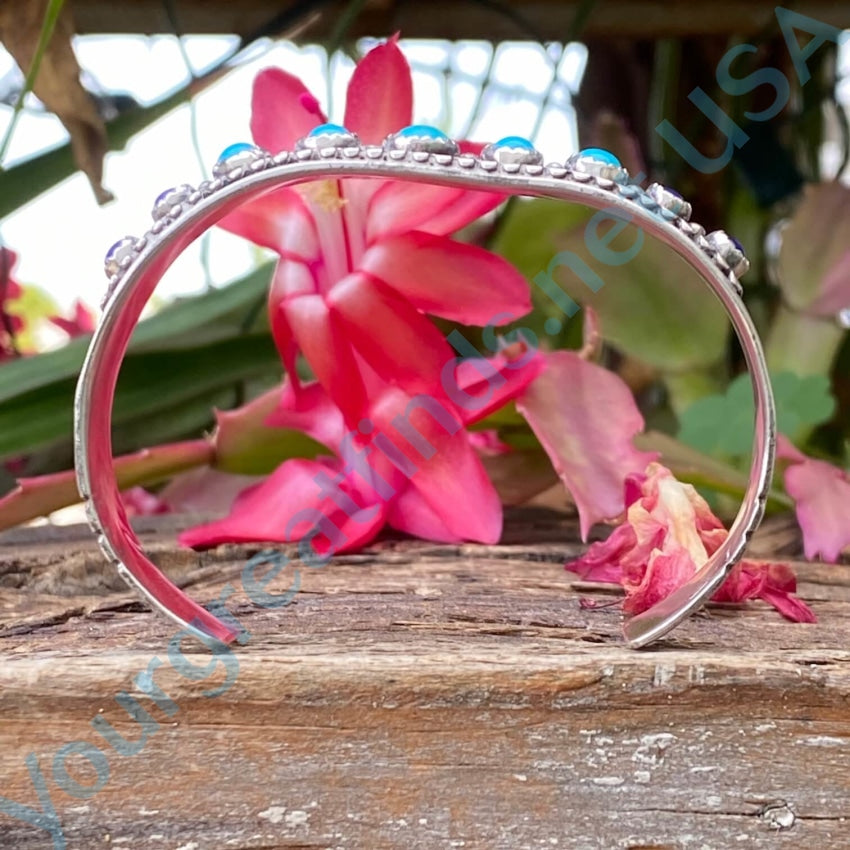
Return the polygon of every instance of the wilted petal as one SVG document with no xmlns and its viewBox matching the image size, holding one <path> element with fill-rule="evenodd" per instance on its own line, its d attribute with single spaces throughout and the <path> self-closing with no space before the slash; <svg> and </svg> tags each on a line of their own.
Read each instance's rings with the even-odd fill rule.
<svg viewBox="0 0 850 850">
<path fill-rule="evenodd" d="M 256 144 L 272 153 L 293 149 L 295 141 L 307 135 L 311 129 L 326 120 L 316 99 L 298 78 L 277 68 L 267 68 L 258 73 L 254 81 L 252 100 L 251 133 Z"/>
<path fill-rule="evenodd" d="M 348 86 L 344 122 L 345 127 L 358 135 L 365 144 L 380 144 L 387 135 L 411 124 L 413 92 L 410 69 L 406 59 L 397 44 L 398 36 L 396 35 L 369 51 L 357 65 Z"/>
<path fill-rule="evenodd" d="M 807 604 L 795 596 L 796 588 L 796 578 L 791 568 L 785 564 L 755 564 L 755 568 L 762 568 L 766 574 L 764 585 L 760 591 L 759 596 L 774 607 L 786 618 L 795 622 L 814 623 L 818 620 Z M 751 562 L 745 562 L 743 564 L 745 569 Z"/>
<path fill-rule="evenodd" d="M 634 528 L 627 522 L 614 529 L 604 541 L 595 542 L 579 557 L 566 563 L 566 568 L 587 581 L 619 583 L 623 575 L 622 559 L 635 548 L 637 541 Z"/>
<path fill-rule="evenodd" d="M 396 181 L 387 181 L 373 196 L 369 205 L 367 227 L 367 242 L 371 244 L 376 241 L 413 230 L 419 230 L 440 235 L 451 234 L 495 208 L 506 198 L 501 193 L 482 192 L 425 184 Z"/>
<path fill-rule="evenodd" d="M 246 203 L 219 221 L 219 227 L 259 245 L 275 251 L 282 256 L 295 259 L 307 263 L 317 261 L 321 253 L 313 218 L 298 192 L 290 188 L 283 188 Z"/>
<path fill-rule="evenodd" d="M 850 188 L 837 181 L 807 185 L 790 221 L 783 231 L 777 266 L 778 282 L 787 303 L 794 309 L 821 315 L 825 312 L 833 313 L 850 303 L 850 278 L 835 278 L 837 266 L 839 272 L 850 243 Z"/>
<path fill-rule="evenodd" d="M 822 282 L 819 295 L 810 307 L 810 312 L 820 316 L 831 317 L 850 306 L 850 248 L 836 259 L 826 271 Z"/>
<path fill-rule="evenodd" d="M 284 463 L 266 480 L 243 491 L 235 500 L 228 516 L 220 520 L 191 528 L 179 534 L 180 544 L 196 548 L 207 548 L 225 543 L 260 542 L 292 542 L 314 534 L 312 545 L 320 555 L 351 550 L 373 539 L 384 523 L 384 513 L 381 505 L 366 502 L 355 486 L 341 475 L 339 463 L 301 460 L 289 460 Z M 326 482 L 337 482 L 333 488 Z"/>
<path fill-rule="evenodd" d="M 654 462 L 647 469 L 647 474 L 631 476 L 626 485 L 628 507 L 625 523 L 617 528 L 606 540 L 592 544 L 584 555 L 565 566 L 588 580 L 621 582 L 626 592 L 623 610 L 634 615 L 648 609 L 690 580 L 727 538 L 728 533 L 693 487 L 677 481 L 669 470 Z M 793 596 L 796 586 L 794 574 L 787 565 L 744 561 L 737 565 L 711 599 L 720 602 L 739 602 L 758 597 L 770 603 L 789 619 L 801 622 L 814 622 L 814 615 L 802 601 Z"/>
<path fill-rule="evenodd" d="M 693 577 L 695 568 L 692 558 L 684 547 L 674 545 L 663 551 L 657 550 L 653 551 L 639 581 L 632 583 L 627 577 L 624 583 L 627 595 L 623 605 L 625 613 L 636 614 L 643 612 L 662 600 Z"/>
<path fill-rule="evenodd" d="M 795 622 L 812 623 L 816 622 L 816 617 L 809 607 L 794 595 L 796 591 L 796 577 L 788 564 L 759 562 L 745 560 L 738 563 L 718 590 L 712 597 L 712 601 L 739 603 L 749 599 L 760 598 L 769 603 L 788 619 Z"/>
<path fill-rule="evenodd" d="M 612 372 L 583 360 L 573 352 L 557 351 L 547 355 L 546 368 L 517 400 L 518 408 L 528 421 L 550 458 L 557 473 L 573 497 L 579 510 L 583 539 L 595 522 L 616 517 L 624 511 L 624 481 L 629 474 L 642 472 L 657 455 L 636 450 L 631 439 L 643 429 L 643 419 L 626 384 Z"/>
<path fill-rule="evenodd" d="M 850 545 L 850 478 L 845 471 L 827 462 L 806 457 L 794 448 L 783 436 L 779 439 L 779 456 L 791 460 L 784 473 L 784 483 L 786 491 L 794 499 L 797 519 L 802 531 L 805 555 L 810 559 L 820 556 L 826 561 L 836 562 L 844 548 Z"/>
<path fill-rule="evenodd" d="M 360 269 L 382 280 L 405 296 L 413 305 L 427 313 L 470 325 L 504 324 L 529 312 L 532 306 L 529 287 L 524 277 L 509 263 L 494 253 L 473 245 L 457 242 L 449 238 L 417 231 L 411 231 L 391 238 L 380 240 L 367 250 L 360 264 Z"/>
</svg>

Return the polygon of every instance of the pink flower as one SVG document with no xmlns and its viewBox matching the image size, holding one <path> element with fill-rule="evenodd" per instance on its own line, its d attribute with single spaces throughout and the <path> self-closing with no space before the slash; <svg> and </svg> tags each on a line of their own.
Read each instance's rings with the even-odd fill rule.
<svg viewBox="0 0 850 850">
<path fill-rule="evenodd" d="M 64 331 L 71 338 L 94 332 L 96 324 L 95 314 L 81 301 L 78 298 L 74 303 L 74 316 L 70 319 L 59 316 L 53 316 L 49 317 L 49 321 L 57 327 Z"/>
<path fill-rule="evenodd" d="M 523 276 L 502 259 L 476 246 L 451 241 L 448 235 L 501 203 L 497 194 L 365 178 L 330 181 L 277 191 L 241 208 L 223 220 L 224 227 L 276 251 L 280 257 L 268 300 L 272 330 L 288 374 L 279 408 L 265 424 L 302 431 L 328 447 L 332 454 L 312 460 L 286 460 L 269 478 L 240 492 L 225 519 L 188 530 L 180 538 L 184 544 L 203 548 L 227 541 L 301 541 L 305 559 L 353 548 L 369 542 L 385 524 L 430 540 L 495 542 L 501 534 L 501 505 L 466 428 L 517 395 L 541 371 L 543 358 L 521 346 L 492 358 L 459 362 L 451 345 L 425 314 L 469 324 L 504 323 L 531 310 L 530 292 Z M 394 38 L 370 52 L 357 67 L 349 85 L 344 124 L 366 143 L 375 143 L 412 122 L 411 72 Z M 255 79 L 252 108 L 252 132 L 256 143 L 272 153 L 288 148 L 324 120 L 316 100 L 295 77 L 270 68 Z M 302 386 L 294 367 L 300 351 L 318 380 Z"/>
<path fill-rule="evenodd" d="M 786 491 L 795 500 L 796 514 L 803 536 L 804 550 L 807 558 L 812 559 L 819 556 L 830 562 L 837 561 L 843 549 L 850 545 L 850 478 L 845 471 L 825 461 L 809 458 L 795 448 L 787 438 L 780 435 L 778 441 L 778 457 L 789 462 L 784 471 L 784 483 Z"/>
<path fill-rule="evenodd" d="M 17 255 L 9 249 L 0 247 L 0 362 L 15 357 L 18 353 L 14 342 L 15 336 L 23 330 L 24 324 L 20 317 L 10 314 L 7 310 L 7 303 L 20 297 L 22 293 L 21 286 L 10 276 L 17 260 Z"/>
<path fill-rule="evenodd" d="M 484 360 L 461 362 L 444 392 L 411 396 L 403 390 L 374 377 L 369 381 L 369 413 L 356 430 L 347 431 L 342 413 L 318 382 L 304 385 L 297 394 L 288 380 L 279 407 L 266 424 L 302 430 L 331 448 L 333 455 L 310 460 L 295 459 L 284 462 L 268 479 L 243 491 L 235 500 L 228 517 L 187 530 L 179 537 L 182 544 L 198 548 L 229 542 L 301 540 L 301 556 L 309 565 L 317 554 L 325 556 L 363 546 L 373 539 L 384 525 L 427 539 L 449 542 L 472 540 L 494 544 L 500 538 L 503 509 L 474 447 L 477 442 L 464 428 L 482 419 L 522 391 L 542 369 L 542 354 L 521 350 Z"/>
<path fill-rule="evenodd" d="M 636 614 L 648 609 L 691 578 L 726 539 L 728 532 L 692 486 L 678 482 L 669 470 L 657 463 L 651 463 L 644 474 L 629 476 L 626 482 L 626 520 L 613 531 L 607 540 L 592 544 L 584 555 L 567 565 L 568 569 L 591 581 L 621 582 L 625 590 L 624 612 Z M 716 601 L 739 602 L 758 597 L 772 605 L 788 619 L 799 622 L 815 622 L 814 614 L 803 602 L 795 597 L 796 583 L 790 566 L 746 560 L 738 564 L 711 599 Z"/>
<path fill-rule="evenodd" d="M 272 330 L 295 393 L 301 392 L 294 365 L 298 351 L 304 355 L 315 375 L 352 428 L 368 413 L 367 371 L 413 395 L 433 391 L 443 366 L 455 357 L 449 344 L 424 313 L 463 323 L 485 325 L 498 315 L 502 324 L 531 310 L 529 289 L 523 277 L 504 260 L 476 246 L 454 242 L 447 236 L 494 208 L 503 198 L 497 194 L 387 180 L 348 179 L 279 190 L 244 206 L 224 219 L 221 226 L 281 255 L 268 298 Z M 380 143 L 388 134 L 412 123 L 412 87 L 409 67 L 394 38 L 374 49 L 359 63 L 349 83 L 344 124 L 365 143 Z M 251 128 L 256 144 L 272 152 L 292 148 L 297 140 L 325 120 L 316 100 L 298 79 L 276 68 L 259 73 L 254 83 Z"/>
</svg>

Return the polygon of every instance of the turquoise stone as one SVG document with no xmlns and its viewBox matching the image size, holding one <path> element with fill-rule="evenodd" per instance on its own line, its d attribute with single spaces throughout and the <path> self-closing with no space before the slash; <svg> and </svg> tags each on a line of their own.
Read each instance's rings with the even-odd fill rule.
<svg viewBox="0 0 850 850">
<path fill-rule="evenodd" d="M 227 146 L 221 153 L 218 158 L 218 162 L 222 162 L 240 153 L 256 150 L 253 144 L 244 142 L 239 142 Z"/>
<path fill-rule="evenodd" d="M 605 165 L 617 168 L 623 167 L 618 158 L 610 152 L 600 148 L 589 148 L 579 151 L 578 157 L 592 159 Z"/>
<path fill-rule="evenodd" d="M 350 131 L 341 125 L 332 123 L 323 123 L 314 128 L 309 132 L 308 136 L 313 137 L 324 135 L 336 134 L 341 135 L 351 135 Z"/>
<path fill-rule="evenodd" d="M 534 145 L 529 140 L 519 136 L 507 136 L 491 144 L 493 148 L 503 148 L 522 149 L 530 151 L 535 151 Z"/>
<path fill-rule="evenodd" d="M 448 141 L 449 137 L 444 133 L 435 127 L 428 125 L 417 124 L 411 125 L 400 130 L 395 134 L 396 137 L 407 138 L 426 138 L 444 140 Z"/>
</svg>

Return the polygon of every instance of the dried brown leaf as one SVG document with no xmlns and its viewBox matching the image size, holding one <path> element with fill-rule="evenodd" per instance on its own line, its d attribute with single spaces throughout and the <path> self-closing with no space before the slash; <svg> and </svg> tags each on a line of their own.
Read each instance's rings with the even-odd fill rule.
<svg viewBox="0 0 850 850">
<path fill-rule="evenodd" d="M 103 161 L 108 148 L 106 128 L 93 100 L 79 80 L 80 69 L 73 51 L 71 40 L 74 34 L 73 18 L 66 4 L 60 15 L 51 39 L 44 54 L 33 88 L 35 94 L 47 108 L 57 116 L 69 132 L 75 161 L 80 169 L 88 177 L 98 203 L 102 204 L 112 199 L 112 195 L 102 185 Z M 0 40 L 24 72 L 28 72 L 37 46 L 47 6 L 47 0 L 0 0 Z"/>
</svg>

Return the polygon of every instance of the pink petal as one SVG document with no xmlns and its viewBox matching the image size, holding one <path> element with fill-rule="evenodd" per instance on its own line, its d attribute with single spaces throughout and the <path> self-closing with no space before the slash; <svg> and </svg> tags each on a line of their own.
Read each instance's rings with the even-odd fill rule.
<svg viewBox="0 0 850 850">
<path fill-rule="evenodd" d="M 367 244 L 416 229 L 439 235 L 450 234 L 496 208 L 506 198 L 500 193 L 482 192 L 425 184 L 396 181 L 387 181 L 373 196 L 368 210 L 367 231 Z"/>
<path fill-rule="evenodd" d="M 490 456 L 497 456 L 511 453 L 515 450 L 511 445 L 500 439 L 498 430 L 494 429 L 487 429 L 482 431 L 469 432 L 468 437 L 470 444 L 480 454 Z"/>
<path fill-rule="evenodd" d="M 382 282 L 355 272 L 335 285 L 328 298 L 328 303 L 338 321 L 339 332 L 354 346 L 362 357 L 384 381 L 403 387 L 411 393 L 440 393 L 439 378 L 443 366 L 454 358 L 446 339 L 431 322 L 405 299 Z M 332 398 L 339 401 L 333 392 L 329 390 Z"/>
<path fill-rule="evenodd" d="M 632 585 L 623 582 L 628 594 L 622 608 L 626 613 L 637 614 L 650 608 L 692 578 L 696 570 L 693 561 L 684 547 L 673 547 L 670 552 L 657 550 L 651 555 L 640 583 Z"/>
<path fill-rule="evenodd" d="M 344 122 L 345 127 L 358 135 L 365 144 L 379 144 L 389 134 L 411 124 L 413 92 L 410 68 L 396 41 L 399 36 L 395 35 L 386 42 L 372 49 L 357 65 L 348 86 Z"/>
<path fill-rule="evenodd" d="M 637 542 L 635 532 L 630 523 L 624 523 L 613 530 L 606 540 L 593 543 L 582 555 L 566 564 L 566 569 L 577 574 L 586 581 L 620 583 L 623 574 L 622 565 L 622 558 L 634 548 Z"/>
<path fill-rule="evenodd" d="M 453 367 L 444 367 L 441 383 L 449 398 L 461 409 L 465 425 L 476 424 L 521 394 L 528 385 L 537 378 L 546 366 L 546 356 L 537 350 L 529 350 L 524 344 L 516 348 L 512 346 L 491 358 L 479 358 L 463 359 Z"/>
<path fill-rule="evenodd" d="M 233 474 L 208 467 L 182 473 L 174 477 L 158 494 L 169 509 L 175 512 L 217 515 L 229 510 L 236 497 L 248 487 L 257 484 L 265 477 Z"/>
<path fill-rule="evenodd" d="M 253 83 L 251 131 L 255 143 L 268 152 L 277 153 L 283 150 L 292 150 L 296 141 L 308 134 L 310 130 L 326 120 L 315 98 L 298 78 L 278 68 L 267 68 L 258 73 Z"/>
<path fill-rule="evenodd" d="M 478 142 L 467 140 L 459 140 L 458 145 L 461 153 L 471 153 L 478 156 L 487 144 L 486 142 Z"/>
<path fill-rule="evenodd" d="M 403 295 L 415 306 L 424 312 L 466 324 L 486 326 L 498 317 L 498 324 L 504 324 L 529 312 L 532 306 L 529 287 L 524 277 L 504 259 L 480 247 L 454 241 L 446 237 L 417 231 L 412 231 L 373 243 L 360 262 L 360 269 L 384 281 Z"/>
<path fill-rule="evenodd" d="M 283 256 L 308 263 L 315 261 L 322 255 L 313 218 L 299 193 L 293 189 L 284 188 L 260 197 L 243 205 L 219 221 L 218 226 L 256 244 L 273 250 Z"/>
<path fill-rule="evenodd" d="M 842 470 L 824 461 L 806 458 L 801 462 L 793 463 L 786 468 L 784 475 L 784 487 L 796 504 L 796 514 L 803 536 L 805 556 L 810 559 L 820 556 L 826 561 L 836 562 L 844 548 L 850 545 L 850 477 Z"/>
<path fill-rule="evenodd" d="M 365 389 L 350 341 L 349 328 L 328 305 L 321 295 L 302 295 L 283 301 L 280 307 L 296 342 L 320 382 L 336 405 L 341 409 L 347 421 L 356 424 L 365 413 Z"/>
<path fill-rule="evenodd" d="M 341 476 L 338 463 L 302 460 L 290 460 L 285 462 L 266 480 L 245 490 L 236 498 L 228 516 L 220 520 L 190 528 L 179 535 L 180 544 L 196 548 L 207 548 L 229 542 L 289 542 L 302 539 L 316 529 L 322 532 L 314 538 L 313 545 L 319 554 L 348 551 L 363 545 L 374 538 L 384 523 L 384 512 L 382 506 L 366 502 L 354 484 Z M 320 482 L 338 478 L 338 488 L 327 495 Z M 346 512 L 346 505 L 351 507 L 350 514 Z"/>
<path fill-rule="evenodd" d="M 601 367 L 583 360 L 571 351 L 559 351 L 548 354 L 546 368 L 518 399 L 517 406 L 529 423 L 549 456 L 557 473 L 574 498 L 579 511 L 583 540 L 595 522 L 616 517 L 624 511 L 624 481 L 630 473 L 641 473 L 658 454 L 637 451 L 632 444 L 632 437 L 643 429 L 643 419 L 627 386 L 616 375 Z"/>
<path fill-rule="evenodd" d="M 814 623 L 817 619 L 807 604 L 794 595 L 796 588 L 796 578 L 791 568 L 787 564 L 749 561 L 745 560 L 735 566 L 730 574 L 718 590 L 712 597 L 712 601 L 738 603 L 749 599 L 760 598 L 772 605 L 786 618 L 795 622 Z"/>
<path fill-rule="evenodd" d="M 832 317 L 844 308 L 850 307 L 850 249 L 848 249 L 832 264 L 825 274 L 820 286 L 820 290 L 813 303 L 809 306 L 808 311 L 818 316 Z"/>
<path fill-rule="evenodd" d="M 60 316 L 53 316 L 49 317 L 49 321 L 62 330 L 72 338 L 89 333 L 93 332 L 95 328 L 96 322 L 94 313 L 77 298 L 74 305 L 74 316 L 71 320 Z"/>
<path fill-rule="evenodd" d="M 169 504 L 157 495 L 140 486 L 134 486 L 122 492 L 121 497 L 127 516 L 145 516 L 162 514 L 172 512 Z"/>
<path fill-rule="evenodd" d="M 296 390 L 299 386 L 296 364 L 298 346 L 295 335 L 283 306 L 286 301 L 296 296 L 313 294 L 315 290 L 315 283 L 311 270 L 303 263 L 282 259 L 277 266 L 269 292 L 268 309 L 272 333 L 286 371 Z"/>
<path fill-rule="evenodd" d="M 373 408 L 372 418 L 376 431 L 386 436 L 411 459 L 417 468 L 410 478 L 407 487 L 391 502 L 387 521 L 399 530 L 428 539 L 446 542 L 470 540 L 486 543 L 496 543 L 501 535 L 502 509 L 498 496 L 459 421 L 451 425 L 452 411 L 445 407 L 441 422 L 425 407 L 410 411 L 406 394 L 395 391 L 377 408 Z M 398 414 L 414 429 L 415 447 L 401 437 L 396 426 Z"/>
</svg>

